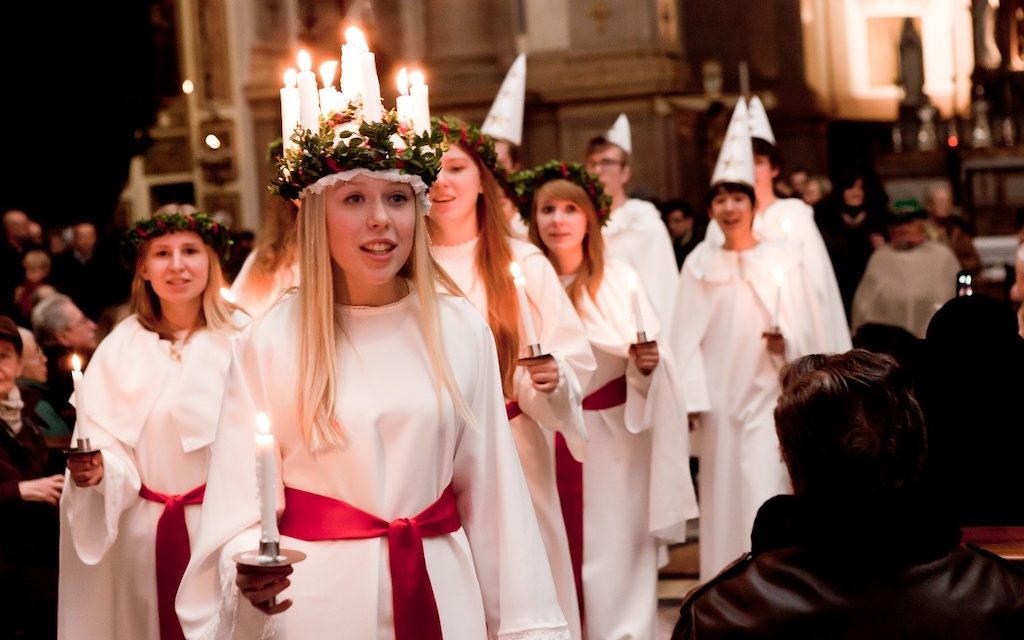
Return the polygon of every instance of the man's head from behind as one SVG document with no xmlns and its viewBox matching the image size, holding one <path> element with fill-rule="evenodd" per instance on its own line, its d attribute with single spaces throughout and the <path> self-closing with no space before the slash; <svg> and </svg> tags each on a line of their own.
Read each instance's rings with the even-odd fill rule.
<svg viewBox="0 0 1024 640">
<path fill-rule="evenodd" d="M 797 494 L 832 499 L 847 497 L 867 498 L 888 496 L 914 490 L 920 485 L 926 450 L 926 434 L 922 412 L 913 395 L 909 374 L 889 356 L 855 349 L 842 354 L 806 356 L 786 366 L 781 372 L 782 394 L 775 410 L 776 427 L 783 455 Z"/>
</svg>

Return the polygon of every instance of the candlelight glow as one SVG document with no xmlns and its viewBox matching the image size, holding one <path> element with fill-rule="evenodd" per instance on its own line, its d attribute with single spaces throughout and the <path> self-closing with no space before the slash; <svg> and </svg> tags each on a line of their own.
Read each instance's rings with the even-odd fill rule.
<svg viewBox="0 0 1024 640">
<path fill-rule="evenodd" d="M 319 67 L 319 70 L 324 88 L 325 87 L 332 86 L 337 68 L 338 62 L 337 60 L 331 60 L 323 62 Z"/>
<path fill-rule="evenodd" d="M 290 68 L 285 71 L 284 76 L 284 83 L 286 88 L 295 88 L 297 83 L 297 73 L 294 68 Z"/>
<path fill-rule="evenodd" d="M 227 288 L 222 287 L 219 291 L 220 294 L 223 299 L 230 303 L 235 304 L 237 300 L 233 293 Z"/>
<path fill-rule="evenodd" d="M 772 269 L 772 274 L 778 286 L 780 287 L 784 284 L 785 276 L 783 269 L 777 266 Z"/>
<path fill-rule="evenodd" d="M 259 412 L 256 416 L 257 430 L 259 434 L 268 435 L 270 432 L 270 422 L 268 417 L 264 412 Z"/>
<path fill-rule="evenodd" d="M 420 70 L 415 70 L 410 73 L 409 78 L 411 85 L 416 86 L 421 86 L 425 85 L 425 78 L 424 73 Z"/>
<path fill-rule="evenodd" d="M 350 45 L 356 46 L 361 49 L 367 51 L 369 50 L 367 41 L 362 31 L 356 27 L 349 27 L 345 32 L 346 43 Z"/>
<path fill-rule="evenodd" d="M 520 267 L 517 262 L 514 261 L 510 263 L 510 272 L 514 280 L 519 281 L 523 280 L 524 278 L 522 271 Z"/>
<path fill-rule="evenodd" d="M 71 359 L 72 367 L 73 371 L 77 373 L 81 373 L 81 360 L 77 353 L 73 355 Z"/>
<path fill-rule="evenodd" d="M 401 95 L 408 95 L 409 89 L 409 77 L 406 67 L 402 67 L 397 74 L 397 84 L 398 90 Z"/>
<path fill-rule="evenodd" d="M 306 50 L 302 49 L 298 52 L 297 60 L 300 71 L 306 72 L 310 71 L 312 66 L 312 62 L 310 54 Z"/>
</svg>

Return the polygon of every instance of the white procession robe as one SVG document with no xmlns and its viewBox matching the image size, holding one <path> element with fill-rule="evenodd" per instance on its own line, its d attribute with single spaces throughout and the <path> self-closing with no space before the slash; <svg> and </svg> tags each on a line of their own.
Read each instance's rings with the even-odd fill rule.
<svg viewBox="0 0 1024 640">
<path fill-rule="evenodd" d="M 546 548 L 561 605 L 574 639 L 581 638 L 578 604 L 567 538 L 557 488 L 555 464 L 555 433 L 561 433 L 574 457 L 583 461 L 586 436 L 582 407 L 583 387 L 589 380 L 596 364 L 582 325 L 551 264 L 534 245 L 511 238 L 513 255 L 523 272 L 535 327 L 543 350 L 553 355 L 559 366 L 560 376 L 558 386 L 551 394 L 535 390 L 524 368 L 517 368 L 513 381 L 517 401 L 523 413 L 511 421 L 512 430 Z M 475 267 L 477 238 L 461 245 L 432 247 L 432 255 L 456 282 L 479 313 L 486 317 L 487 293 Z M 525 334 L 520 324 L 520 336 Z"/>
<path fill-rule="evenodd" d="M 85 373 L 76 402 L 78 409 L 77 435 L 84 431 L 94 447 L 103 450 L 104 479 L 94 487 L 78 488 L 67 475 L 61 502 L 61 527 L 58 635 L 63 640 L 110 638 L 138 640 L 159 639 L 155 553 L 156 526 L 165 506 L 139 497 L 141 483 L 160 494 L 184 494 L 206 482 L 210 446 L 214 439 L 231 351 L 232 334 L 202 330 L 192 335 L 181 348 L 180 360 L 172 356 L 170 342 L 143 328 L 134 315 L 124 319 L 98 347 Z M 190 545 L 194 550 L 200 513 L 199 505 L 186 505 L 185 509 Z"/>
<path fill-rule="evenodd" d="M 253 318 L 259 318 L 290 289 L 299 286 L 300 279 L 298 262 L 279 266 L 270 278 L 257 278 L 253 273 L 259 250 L 254 250 L 246 258 L 230 289 L 238 306 Z"/>
<path fill-rule="evenodd" d="M 750 548 L 750 533 L 757 510 L 769 497 L 790 491 L 789 477 L 782 461 L 772 415 L 780 392 L 778 373 L 784 363 L 804 355 L 828 350 L 827 339 L 813 282 L 801 259 L 801 254 L 792 244 L 763 242 L 744 252 L 729 251 L 702 241 L 687 258 L 680 273 L 675 322 L 669 337 L 671 351 L 682 373 L 684 393 L 690 413 L 703 412 L 700 423 L 700 579 L 707 580 Z M 769 354 L 762 333 L 773 325 L 776 303 L 780 329 L 785 339 L 785 357 Z M 772 274 L 778 266 L 785 276 L 781 289 Z"/>
<path fill-rule="evenodd" d="M 419 515 L 452 484 L 462 527 L 453 533 L 423 539 L 424 554 L 445 640 L 568 639 L 568 631 L 558 607 L 550 573 L 506 419 L 491 331 L 463 298 L 439 295 L 439 321 L 448 358 L 458 385 L 478 424 L 470 426 L 457 416 L 445 392 L 439 405 L 416 292 L 383 307 L 337 307 L 342 326 L 334 356 L 337 368 L 337 415 L 348 445 L 311 452 L 296 422 L 299 311 L 296 296 L 285 297 L 241 339 L 232 362 L 217 439 L 214 445 L 200 535 L 178 595 L 178 612 L 188 638 L 390 639 L 394 637 L 388 550 L 385 538 L 305 541 L 282 535 L 281 547 L 305 552 L 282 596 L 295 604 L 286 612 L 269 618 L 237 594 L 233 554 L 257 548 L 260 529 L 254 433 L 256 411 L 267 412 L 279 455 L 282 485 L 343 501 L 387 521 Z"/>
<path fill-rule="evenodd" d="M 622 206 L 613 210 L 602 232 L 607 254 L 629 264 L 639 275 L 646 288 L 647 295 L 663 326 L 670 324 L 675 297 L 678 270 L 670 236 L 657 208 L 648 201 L 628 198 Z"/>
<path fill-rule="evenodd" d="M 795 241 L 798 245 L 819 302 L 828 339 L 827 351 L 838 353 L 847 351 L 852 348 L 851 336 L 842 299 L 830 257 L 820 232 L 815 222 L 813 209 L 799 198 L 779 198 L 767 207 L 757 212 L 754 218 L 753 229 L 756 239 L 766 241 Z M 713 220 L 708 224 L 705 240 L 720 248 L 724 244 L 725 238 L 720 226 Z"/>
<path fill-rule="evenodd" d="M 627 382 L 627 403 L 605 410 L 584 412 L 588 434 L 587 455 L 583 470 L 584 525 L 583 582 L 587 637 L 608 640 L 655 640 L 657 615 L 658 543 L 685 542 L 685 521 L 698 516 L 697 503 L 690 475 L 686 410 L 680 382 L 670 352 L 661 344 L 659 365 L 650 376 L 643 376 L 627 353 L 631 344 L 636 342 L 637 327 L 627 275 L 634 271 L 623 262 L 608 259 L 596 300 L 584 291 L 578 308 L 598 365 L 586 391 L 586 396 L 624 374 Z M 660 325 L 650 305 L 641 297 L 642 323 L 649 340 L 660 339 Z"/>
</svg>

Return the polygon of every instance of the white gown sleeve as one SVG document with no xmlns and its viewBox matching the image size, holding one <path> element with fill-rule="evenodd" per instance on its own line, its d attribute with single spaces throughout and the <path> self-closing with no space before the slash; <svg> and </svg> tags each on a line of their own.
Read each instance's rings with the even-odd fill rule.
<svg viewBox="0 0 1024 640">
<path fill-rule="evenodd" d="M 686 400 L 686 408 L 689 413 L 698 413 L 710 410 L 710 398 L 708 392 L 702 353 L 700 346 L 707 326 L 710 305 L 703 287 L 685 262 L 679 278 L 675 310 L 673 314 L 673 323 L 667 332 L 667 349 L 671 354 L 675 364 L 679 369 L 678 376 L 681 382 L 683 396 Z"/>
<path fill-rule="evenodd" d="M 570 640 L 569 631 L 558 604 L 551 572 L 530 498 L 506 416 L 493 338 L 485 330 L 476 339 L 479 364 L 475 387 L 466 399 L 478 421 L 476 427 L 464 427 L 455 454 L 453 482 L 463 526 L 469 541 L 484 602 L 485 614 L 491 637 L 503 640 Z"/>
<path fill-rule="evenodd" d="M 821 307 L 822 321 L 827 334 L 827 350 L 838 353 L 845 352 L 852 348 L 851 336 L 845 313 L 845 309 L 834 272 L 833 267 L 821 234 L 813 220 L 813 211 L 806 207 L 805 215 L 794 215 L 794 234 L 800 241 L 803 255 Z"/>
</svg>

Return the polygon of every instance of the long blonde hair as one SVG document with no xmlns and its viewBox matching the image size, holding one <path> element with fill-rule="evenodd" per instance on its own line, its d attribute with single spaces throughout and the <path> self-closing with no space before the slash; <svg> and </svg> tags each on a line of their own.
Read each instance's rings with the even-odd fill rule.
<svg viewBox="0 0 1024 640">
<path fill-rule="evenodd" d="M 544 200 L 569 200 L 585 213 L 587 221 L 587 229 L 583 242 L 583 261 L 574 278 L 565 289 L 574 306 L 578 309 L 582 293 L 585 289 L 595 299 L 603 279 L 604 263 L 604 247 L 602 231 L 593 203 L 584 190 L 574 182 L 559 179 L 545 183 L 536 191 L 531 219 L 535 222 L 529 225 L 529 238 L 550 260 L 550 251 L 541 240 L 536 222 L 539 207 Z"/>
<path fill-rule="evenodd" d="M 335 417 L 339 376 L 335 357 L 338 331 L 344 331 L 341 315 L 336 312 L 333 265 L 329 250 L 326 226 L 326 197 L 327 192 L 307 195 L 301 202 L 297 223 L 301 285 L 297 293 L 300 335 L 298 385 L 300 392 L 297 419 L 308 444 L 313 451 L 329 446 L 346 446 L 344 428 Z M 420 199 L 415 197 L 416 217 L 411 255 L 398 274 L 412 281 L 419 303 L 424 337 L 434 374 L 435 390 L 440 404 L 442 400 L 441 389 L 446 390 L 458 415 L 471 425 L 475 422 L 471 410 L 460 392 L 444 346 L 435 287 L 439 282 L 450 294 L 461 295 L 458 286 L 435 262 L 430 253 L 428 236 Z"/>
<path fill-rule="evenodd" d="M 192 331 L 205 327 L 215 331 L 238 329 L 232 318 L 235 307 L 221 296 L 220 289 L 225 286 L 225 282 L 218 255 L 212 247 L 203 242 L 203 246 L 209 261 L 209 269 L 207 282 L 202 295 L 202 304 L 197 324 Z M 158 334 L 161 338 L 171 339 L 173 334 L 163 321 L 160 300 L 149 281 L 142 277 L 142 266 L 152 241 L 148 241 L 139 248 L 135 263 L 135 272 L 131 287 L 130 308 L 143 328 Z"/>
</svg>

